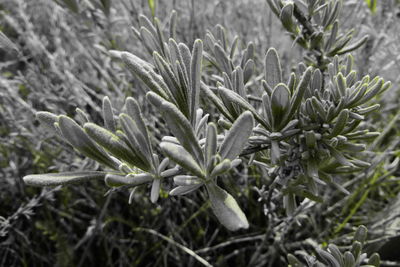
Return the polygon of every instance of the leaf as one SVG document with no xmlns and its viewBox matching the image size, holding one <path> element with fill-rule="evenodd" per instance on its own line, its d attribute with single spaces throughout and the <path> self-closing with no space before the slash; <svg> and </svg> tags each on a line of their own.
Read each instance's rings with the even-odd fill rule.
<svg viewBox="0 0 400 267">
<path fill-rule="evenodd" d="M 149 153 L 150 151 L 152 155 L 150 140 L 147 127 L 144 121 L 142 113 L 138 103 L 134 98 L 130 97 L 129 96 L 126 100 L 125 104 L 127 113 L 130 117 L 135 123 L 140 133 L 143 137 L 144 140 L 140 140 L 144 142 L 145 142 L 148 147 Z"/>
<path fill-rule="evenodd" d="M 337 118 L 335 125 L 333 126 L 331 134 L 328 136 L 331 138 L 336 136 L 340 134 L 344 129 L 348 121 L 349 117 L 349 110 L 347 109 L 343 109 L 339 114 L 339 115 Z"/>
<path fill-rule="evenodd" d="M 150 199 L 152 203 L 156 203 L 159 197 L 160 193 L 161 183 L 161 179 L 154 179 L 152 184 L 151 193 Z"/>
<path fill-rule="evenodd" d="M 308 86 L 311 79 L 312 71 L 312 67 L 308 67 L 304 73 L 296 89 L 296 91 L 292 97 L 291 101 L 291 105 L 289 110 L 286 114 L 288 115 L 284 117 L 284 122 L 291 120 L 293 115 L 296 113 L 300 105 L 306 90 Z"/>
<path fill-rule="evenodd" d="M 36 113 L 36 117 L 39 121 L 43 127 L 44 126 L 48 131 L 49 129 L 52 133 L 56 134 L 58 133 L 56 128 L 54 125 L 58 120 L 58 116 L 52 113 L 44 111 L 40 111 Z"/>
<path fill-rule="evenodd" d="M 28 175 L 22 178 L 27 185 L 36 186 L 51 186 L 68 184 L 81 182 L 90 180 L 95 179 L 102 179 L 106 176 L 106 172 L 94 171 L 82 171 L 78 172 L 68 172 L 56 173 L 38 174 Z"/>
<path fill-rule="evenodd" d="M 223 174 L 224 173 L 228 171 L 232 168 L 231 161 L 232 160 L 226 159 L 225 159 L 217 165 L 215 166 L 210 175 L 210 177 L 216 177 Z"/>
<path fill-rule="evenodd" d="M 123 132 L 126 136 L 127 142 L 131 147 L 136 155 L 145 163 L 149 166 L 153 165 L 153 154 L 151 146 L 143 135 L 140 128 L 133 119 L 129 116 L 123 113 L 119 116 L 122 127 L 124 131 Z"/>
<path fill-rule="evenodd" d="M 108 166 L 117 169 L 118 167 L 117 163 L 113 160 L 110 157 L 105 151 L 97 146 L 90 138 L 82 128 L 73 120 L 68 117 L 61 115 L 63 116 L 59 116 L 58 123 L 61 132 L 64 138 L 76 149 L 84 155 Z"/>
<path fill-rule="evenodd" d="M 190 154 L 181 146 L 170 143 L 165 142 L 161 142 L 160 147 L 164 154 L 176 163 L 193 174 L 201 178 L 205 179 L 205 175 L 201 167 L 196 161 L 191 154 Z"/>
<path fill-rule="evenodd" d="M 203 184 L 203 181 L 196 176 L 182 175 L 178 175 L 173 178 L 174 179 L 174 183 L 178 186 L 183 186 L 194 185 Z"/>
<path fill-rule="evenodd" d="M 246 111 L 238 117 L 238 118 L 233 124 L 231 128 L 225 137 L 220 147 L 219 152 L 223 160 L 224 159 L 228 159 L 232 160 L 236 158 L 242 151 L 252 132 L 254 125 L 254 120 L 252 115 L 250 111 Z"/>
<path fill-rule="evenodd" d="M 228 193 L 217 185 L 212 182 L 207 184 L 206 185 L 209 196 L 211 204 L 211 207 L 215 215 L 221 224 L 225 226 L 228 230 L 233 231 L 239 230 L 240 228 L 247 229 L 249 226 L 246 216 L 240 208 L 235 199 Z"/>
<path fill-rule="evenodd" d="M 293 16 L 294 4 L 292 3 L 288 3 L 281 9 L 279 17 L 285 29 L 292 33 L 297 34 L 298 30 L 298 29 L 293 20 Z"/>
<path fill-rule="evenodd" d="M 279 129 L 285 125 L 286 124 L 281 124 L 284 122 L 283 119 L 287 112 L 290 107 L 290 92 L 286 85 L 282 83 L 279 83 L 274 89 L 271 96 L 271 105 L 272 113 L 274 120 L 273 129 L 274 131 L 281 130 Z"/>
<path fill-rule="evenodd" d="M 180 195 L 184 195 L 192 192 L 196 190 L 202 186 L 204 184 L 195 184 L 193 185 L 183 186 L 179 186 L 175 188 L 169 192 L 169 195 L 174 196 Z"/>
<path fill-rule="evenodd" d="M 0 32 L 0 48 L 1 48 L 8 52 L 12 52 L 12 54 L 18 54 L 19 52 L 19 50 L 17 46 L 1 31 Z"/>
<path fill-rule="evenodd" d="M 113 132 L 117 131 L 116 130 L 116 123 L 115 123 L 113 110 L 111 102 L 107 95 L 103 99 L 102 107 L 102 111 L 104 120 L 104 124 L 107 129 Z"/>
<path fill-rule="evenodd" d="M 204 148 L 205 161 L 205 165 L 208 169 L 208 166 L 211 160 L 212 156 L 216 154 L 217 150 L 217 129 L 215 124 L 213 123 L 209 123 L 207 129 L 206 136 L 206 140 Z"/>
<path fill-rule="evenodd" d="M 132 186 L 136 186 L 147 183 L 148 183 L 154 180 L 153 176 L 149 173 L 141 173 L 139 174 L 129 174 L 125 176 L 121 175 L 111 174 L 107 174 L 105 178 L 105 182 L 107 186 L 112 187 L 117 187 L 127 185 Z"/>
<path fill-rule="evenodd" d="M 264 61 L 265 74 L 265 79 L 270 88 L 275 88 L 278 84 L 282 82 L 282 73 L 281 66 L 279 58 L 277 51 L 273 48 L 270 48 L 267 52 Z"/>
<path fill-rule="evenodd" d="M 93 123 L 85 123 L 84 128 L 88 135 L 100 145 L 112 154 L 117 158 L 126 162 L 143 170 L 148 171 L 152 168 L 149 166 L 148 162 L 143 161 L 135 152 L 129 148 L 121 138 L 106 129 L 99 126 Z"/>
<path fill-rule="evenodd" d="M 190 105 L 190 117 L 192 126 L 196 125 L 195 124 L 196 117 L 195 115 L 198 107 L 199 101 L 200 85 L 202 61 L 203 42 L 201 40 L 197 39 L 194 43 L 191 59 L 190 68 L 190 91 L 189 95 L 190 97 L 189 101 Z"/>
<path fill-rule="evenodd" d="M 153 78 L 158 77 L 154 72 L 149 66 L 149 64 L 138 57 L 130 53 L 126 52 L 120 52 L 120 56 L 123 61 L 128 67 L 131 72 L 136 75 L 143 81 L 148 88 L 159 95 L 163 98 L 171 101 L 171 94 L 169 90 L 163 81 L 159 78 L 156 80 Z"/>
<path fill-rule="evenodd" d="M 190 123 L 184 116 L 177 108 L 176 106 L 168 102 L 164 101 L 161 107 L 162 112 L 165 120 L 168 126 L 174 135 L 179 141 L 181 145 L 185 148 L 199 164 L 201 166 L 203 166 L 204 162 L 203 152 L 198 142 L 193 129 Z"/>
<path fill-rule="evenodd" d="M 323 250 L 319 249 L 317 249 L 317 252 L 322 259 L 329 265 L 327 266 L 334 267 L 341 267 L 341 266 L 337 260 L 329 253 Z"/>
</svg>

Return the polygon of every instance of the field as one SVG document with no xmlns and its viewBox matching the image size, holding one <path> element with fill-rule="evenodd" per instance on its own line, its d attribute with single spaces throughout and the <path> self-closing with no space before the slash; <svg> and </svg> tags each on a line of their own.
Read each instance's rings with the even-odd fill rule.
<svg viewBox="0 0 400 267">
<path fill-rule="evenodd" d="M 0 266 L 334 266 L 400 266 L 400 42 L 400 1 L 314 0 L 292 1 L 277 0 L 183 1 L 139 0 L 2 0 L 0 7 Z"/>
</svg>

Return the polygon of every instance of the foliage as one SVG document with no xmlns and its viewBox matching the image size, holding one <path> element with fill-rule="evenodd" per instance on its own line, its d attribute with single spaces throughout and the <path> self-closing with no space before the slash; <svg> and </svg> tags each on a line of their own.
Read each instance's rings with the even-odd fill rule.
<svg viewBox="0 0 400 267">
<path fill-rule="evenodd" d="M 371 235 L 376 238 L 376 229 L 369 223 L 369 217 L 398 193 L 399 185 L 396 178 L 398 156 L 395 152 L 397 114 L 384 129 L 373 125 L 382 115 L 375 111 L 380 108 L 381 96 L 392 84 L 377 76 L 361 75 L 354 69 L 354 59 L 350 54 L 369 42 L 366 36 L 352 40 L 354 31 L 339 24 L 342 5 L 347 5 L 339 1 L 290 1 L 270 0 L 268 5 L 301 52 L 305 61 L 292 68 L 276 49 L 269 47 L 264 56 L 262 46 L 229 35 L 227 29 L 219 25 L 200 39 L 178 41 L 182 34 L 176 12 L 172 11 L 168 24 L 154 16 L 161 9 L 159 1 L 147 1 L 153 19 L 139 14 L 132 33 L 143 46 L 132 53 L 125 42 L 116 42 L 110 35 L 105 38 L 96 30 L 102 43 L 96 51 L 84 51 L 90 68 L 97 70 L 98 80 L 90 81 L 91 72 L 72 76 L 54 69 L 55 76 L 64 84 L 82 87 L 73 93 L 68 101 L 61 97 L 55 106 L 44 89 L 42 105 L 32 112 L 53 137 L 51 143 L 64 138 L 77 152 L 92 160 L 77 159 L 69 147 L 64 151 L 50 151 L 57 154 L 47 159 L 45 154 L 38 156 L 43 161 L 36 173 L 42 173 L 59 157 L 65 160 L 63 165 L 59 163 L 46 174 L 23 174 L 26 185 L 51 186 L 82 182 L 93 186 L 93 193 L 99 197 L 97 180 L 102 180 L 111 188 L 100 216 L 94 220 L 79 245 L 100 236 L 124 256 L 121 243 L 107 239 L 108 234 L 130 232 L 132 238 L 144 238 L 148 234 L 166 240 L 172 258 L 187 257 L 205 265 L 230 265 L 229 258 L 221 259 L 208 253 L 243 242 L 252 242 L 246 247 L 236 246 L 243 254 L 234 258 L 235 265 L 244 262 L 251 266 L 280 266 L 288 262 L 293 266 L 303 265 L 302 259 L 310 266 L 322 266 L 309 255 L 316 255 L 330 266 L 365 264 L 379 265 L 379 257 L 374 253 L 369 260 L 360 252 L 365 242 L 365 250 L 379 251 L 366 242 L 365 228 L 358 228 L 351 252 L 340 252 L 339 247 L 345 244 L 348 233 L 362 223 L 372 228 Z M 104 0 L 87 7 L 81 2 L 63 1 L 76 17 L 91 23 L 87 11 L 99 8 L 104 25 L 111 27 L 115 6 Z M 135 218 L 123 219 L 118 215 L 104 217 L 106 207 L 110 205 L 110 195 L 126 196 L 122 189 L 129 189 L 129 203 L 135 202 Z M 66 240 L 52 223 L 45 222 L 36 226 L 56 241 L 61 254 L 69 261 L 74 261 Z M 25 52 L 3 33 L 1 40 L 5 50 L 23 60 Z M 28 98 L 13 96 L 29 108 L 33 94 L 27 91 Z M 227 229 L 247 236 L 241 238 L 228 231 L 216 238 L 221 229 L 216 221 Z M 121 228 L 100 234 L 99 229 L 116 224 Z M 214 248 L 211 241 L 197 241 L 203 236 L 204 240 L 217 238 L 221 243 Z M 88 111 L 68 107 L 72 100 Z M 135 264 L 142 264 L 150 260 L 144 255 L 138 258 Z M 136 247 L 120 260 L 138 254 Z M 28 145 L 41 138 L 28 135 Z M 151 202 L 142 197 L 148 187 Z M 80 265 L 90 253 L 85 248 Z M 327 242 L 331 243 L 327 252 L 321 249 Z M 382 136 L 392 136 L 391 141 L 384 141 Z M 379 239 L 376 244 L 381 247 L 385 240 Z M 213 212 L 211 216 L 206 212 L 209 205 Z M 138 225 L 138 216 L 146 221 Z M 299 260 L 293 254 L 307 256 Z M 77 214 L 77 210 L 70 215 L 71 221 Z M 396 237 L 395 230 L 386 238 Z M 189 211 L 199 209 L 192 217 Z M 31 63 L 27 62 L 28 69 L 34 69 Z M 69 161 L 76 166 L 67 168 Z M 178 221 L 171 218 L 178 213 Z M 64 205 L 72 199 L 67 196 Z M 105 248 L 108 256 L 113 252 Z"/>
</svg>

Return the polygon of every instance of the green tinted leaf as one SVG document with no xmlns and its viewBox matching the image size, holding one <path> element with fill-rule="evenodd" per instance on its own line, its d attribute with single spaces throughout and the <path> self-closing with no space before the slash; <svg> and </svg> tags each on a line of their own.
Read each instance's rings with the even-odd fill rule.
<svg viewBox="0 0 400 267">
<path fill-rule="evenodd" d="M 118 168 L 118 166 L 109 156 L 104 150 L 100 148 L 94 143 L 80 126 L 76 122 L 69 118 L 65 116 L 59 116 L 59 120 L 58 124 L 61 132 L 65 139 L 76 149 L 84 155 L 95 160 L 112 168 Z"/>
<path fill-rule="evenodd" d="M 169 195 L 174 196 L 180 195 L 184 195 L 192 192 L 196 190 L 202 186 L 204 184 L 194 184 L 196 185 L 180 186 L 179 186 L 175 188 L 169 192 Z"/>
<path fill-rule="evenodd" d="M 128 185 L 129 186 L 136 186 L 147 183 L 151 182 L 154 179 L 152 175 L 148 173 L 142 173 L 140 174 L 129 174 L 125 176 L 112 174 L 107 174 L 105 178 L 105 183 L 110 187 L 116 187 Z"/>
<path fill-rule="evenodd" d="M 192 174 L 204 179 L 205 175 L 201 167 L 196 161 L 190 153 L 189 153 L 181 146 L 170 143 L 164 142 L 160 142 L 160 146 L 164 154 L 170 158 L 173 161 L 178 164 L 185 169 L 192 173 Z"/>
<path fill-rule="evenodd" d="M 108 97 L 109 96 L 105 96 L 103 99 L 102 109 L 104 122 L 105 127 L 109 130 L 113 132 L 117 131 L 116 130 L 116 123 L 115 123 L 113 110 L 111 102 Z"/>
<path fill-rule="evenodd" d="M 184 148 L 189 152 L 200 166 L 203 166 L 204 162 L 203 153 L 195 135 L 193 128 L 189 122 L 184 116 L 176 107 L 176 106 L 168 102 L 164 102 L 161 107 L 162 112 L 165 120 L 168 126 L 174 135 L 179 141 Z"/>
<path fill-rule="evenodd" d="M 238 117 L 238 118 L 233 124 L 231 128 L 225 137 L 220 147 L 219 152 L 223 160 L 224 159 L 228 159 L 233 160 L 241 153 L 251 134 L 254 126 L 254 120 L 251 112 L 247 111 Z"/>
<path fill-rule="evenodd" d="M 54 173 L 40 174 L 28 175 L 22 178 L 27 185 L 36 186 L 51 186 L 82 182 L 94 179 L 103 179 L 107 173 L 105 172 L 89 171 L 83 171 L 79 172 L 72 172 Z"/>
<path fill-rule="evenodd" d="M 239 230 L 240 228 L 246 229 L 250 226 L 245 215 L 238 205 L 236 201 L 231 195 L 214 183 L 208 183 L 206 185 L 210 200 L 212 209 L 215 215 L 221 224 L 225 226 L 228 230 L 233 231 Z"/>
<path fill-rule="evenodd" d="M 191 118 L 191 123 L 194 127 L 196 118 L 196 112 L 198 108 L 199 103 L 200 85 L 201 74 L 202 60 L 203 44 L 201 40 L 197 39 L 194 43 L 191 59 L 190 68 L 190 91 L 189 95 L 190 97 L 189 101 Z"/>
<path fill-rule="evenodd" d="M 278 84 L 282 82 L 282 73 L 281 66 L 278 54 L 276 50 L 274 48 L 270 48 L 267 52 L 264 61 L 265 74 L 265 79 L 270 88 L 275 88 Z"/>
<path fill-rule="evenodd" d="M 132 150 L 127 146 L 123 140 L 119 137 L 106 129 L 99 126 L 93 123 L 85 123 L 84 128 L 88 135 L 100 145 L 112 154 L 117 158 L 135 166 L 139 167 L 140 169 L 148 171 L 151 168 L 146 161 L 146 163 Z"/>
<path fill-rule="evenodd" d="M 282 83 L 279 83 L 274 89 L 271 96 L 271 103 L 272 115 L 274 119 L 274 123 L 273 128 L 274 131 L 280 130 L 281 126 L 285 126 L 281 123 L 283 122 L 283 118 L 286 114 L 288 110 L 290 107 L 290 92 L 286 85 Z"/>
</svg>

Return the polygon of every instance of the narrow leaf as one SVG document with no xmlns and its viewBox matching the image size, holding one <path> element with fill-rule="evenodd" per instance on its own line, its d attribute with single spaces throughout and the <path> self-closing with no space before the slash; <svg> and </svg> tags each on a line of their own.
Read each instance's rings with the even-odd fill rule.
<svg viewBox="0 0 400 267">
<path fill-rule="evenodd" d="M 68 172 L 56 173 L 38 174 L 28 175 L 22 178 L 27 185 L 36 186 L 51 186 L 68 184 L 81 182 L 90 180 L 95 179 L 102 179 L 106 176 L 106 172 L 91 171 L 83 171 L 79 172 Z"/>
</svg>

